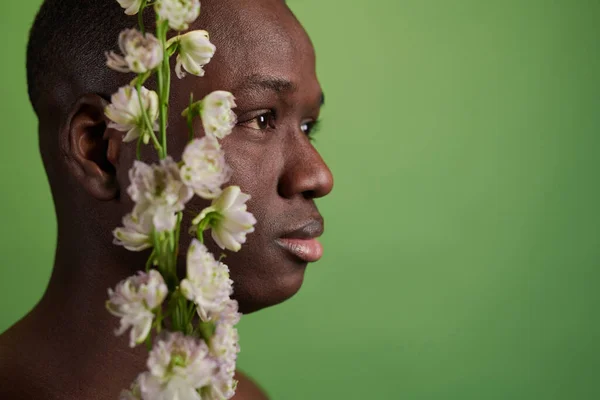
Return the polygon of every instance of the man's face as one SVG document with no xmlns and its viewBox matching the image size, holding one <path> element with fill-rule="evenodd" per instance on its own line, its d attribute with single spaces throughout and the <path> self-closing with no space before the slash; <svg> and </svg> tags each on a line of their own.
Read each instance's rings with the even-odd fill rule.
<svg viewBox="0 0 600 400">
<path fill-rule="evenodd" d="M 261 0 L 244 2 L 229 1 L 211 2 L 203 7 L 201 21 L 194 29 L 207 29 L 217 50 L 202 79 L 190 76 L 173 82 L 170 129 L 175 135 L 169 151 L 177 158 L 186 144 L 187 134 L 185 122 L 178 114 L 189 102 L 190 91 L 197 100 L 213 90 L 228 90 L 236 96 L 238 123 L 232 133 L 222 141 L 227 160 L 234 172 L 229 185 L 237 185 L 252 197 L 247 206 L 258 221 L 254 233 L 248 235 L 247 242 L 238 253 L 227 252 L 225 263 L 230 267 L 234 288 L 234 297 L 239 301 L 242 312 L 248 312 L 283 301 L 297 292 L 301 285 L 307 263 L 320 257 L 321 249 L 317 242 L 308 239 L 319 236 L 323 229 L 323 221 L 313 199 L 329 194 L 333 183 L 332 174 L 311 143 L 310 138 L 311 129 L 318 118 L 323 99 L 322 91 L 316 76 L 314 50 L 305 32 L 281 0 Z M 187 205 L 194 214 L 199 213 L 206 203 L 196 198 Z M 217 256 L 221 252 L 205 233 L 209 247 Z M 201 135 L 201 125 L 198 120 L 195 131 Z"/>
</svg>

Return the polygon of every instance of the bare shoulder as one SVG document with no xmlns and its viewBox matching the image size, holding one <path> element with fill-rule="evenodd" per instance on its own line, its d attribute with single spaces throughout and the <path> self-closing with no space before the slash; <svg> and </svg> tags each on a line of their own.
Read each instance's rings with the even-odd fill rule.
<svg viewBox="0 0 600 400">
<path fill-rule="evenodd" d="M 239 381 L 235 395 L 232 400 L 267 400 L 269 399 L 263 389 L 259 387 L 257 383 L 253 381 L 250 377 L 237 370 L 235 378 Z"/>
</svg>

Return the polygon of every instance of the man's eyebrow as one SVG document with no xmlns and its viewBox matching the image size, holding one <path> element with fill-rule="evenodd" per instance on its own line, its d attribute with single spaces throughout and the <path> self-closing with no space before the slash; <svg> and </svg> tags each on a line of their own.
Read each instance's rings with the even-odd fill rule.
<svg viewBox="0 0 600 400">
<path fill-rule="evenodd" d="M 294 83 L 287 79 L 279 77 L 275 77 L 266 75 L 254 74 L 244 80 L 244 82 L 235 88 L 233 93 L 249 90 L 269 90 L 280 94 L 288 92 L 294 92 L 298 90 L 298 86 Z M 322 91 L 320 94 L 319 106 L 323 106 L 325 103 L 325 97 Z"/>
<path fill-rule="evenodd" d="M 280 93 L 297 91 L 297 86 L 292 82 L 284 78 L 261 75 L 252 75 L 244 80 L 244 82 L 236 88 L 234 92 L 239 91 L 257 89 L 269 90 Z"/>
</svg>

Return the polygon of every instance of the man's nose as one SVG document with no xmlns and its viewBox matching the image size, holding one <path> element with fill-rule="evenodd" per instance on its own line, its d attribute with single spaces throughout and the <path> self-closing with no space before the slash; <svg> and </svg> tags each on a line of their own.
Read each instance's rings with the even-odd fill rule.
<svg viewBox="0 0 600 400">
<path fill-rule="evenodd" d="M 288 149 L 287 151 L 285 168 L 279 182 L 278 189 L 280 195 L 285 198 L 291 198 L 295 196 L 300 195 L 308 199 L 319 198 L 325 196 L 330 193 L 333 187 L 333 177 L 330 170 L 320 155 L 311 143 L 307 139 L 295 142 L 295 146 Z"/>
</svg>

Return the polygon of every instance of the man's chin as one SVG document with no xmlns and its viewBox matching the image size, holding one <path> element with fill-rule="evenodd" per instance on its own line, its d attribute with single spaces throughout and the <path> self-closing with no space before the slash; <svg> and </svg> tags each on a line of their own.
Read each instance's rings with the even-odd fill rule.
<svg viewBox="0 0 600 400">
<path fill-rule="evenodd" d="M 230 277 L 233 281 L 233 293 L 232 298 L 238 301 L 240 312 L 246 314 L 279 304 L 295 295 L 301 288 L 308 263 L 271 241 L 263 242 L 257 241 L 253 244 L 244 245 L 239 253 L 229 253 L 223 261 L 230 267 Z M 186 270 L 186 260 L 187 246 L 183 245 L 180 250 L 180 254 L 178 262 L 178 272 L 181 277 L 185 276 Z M 222 253 L 209 236 L 206 241 L 208 248 L 216 255 Z"/>
<path fill-rule="evenodd" d="M 275 276 L 271 276 L 267 279 L 260 280 L 255 277 L 248 279 L 248 277 L 238 277 L 232 276 L 234 283 L 234 292 L 232 297 L 238 301 L 240 310 L 244 315 L 265 308 L 279 304 L 295 295 L 300 289 L 303 283 L 305 270 L 307 263 L 301 265 L 295 265 L 293 269 L 285 275 Z"/>
</svg>

